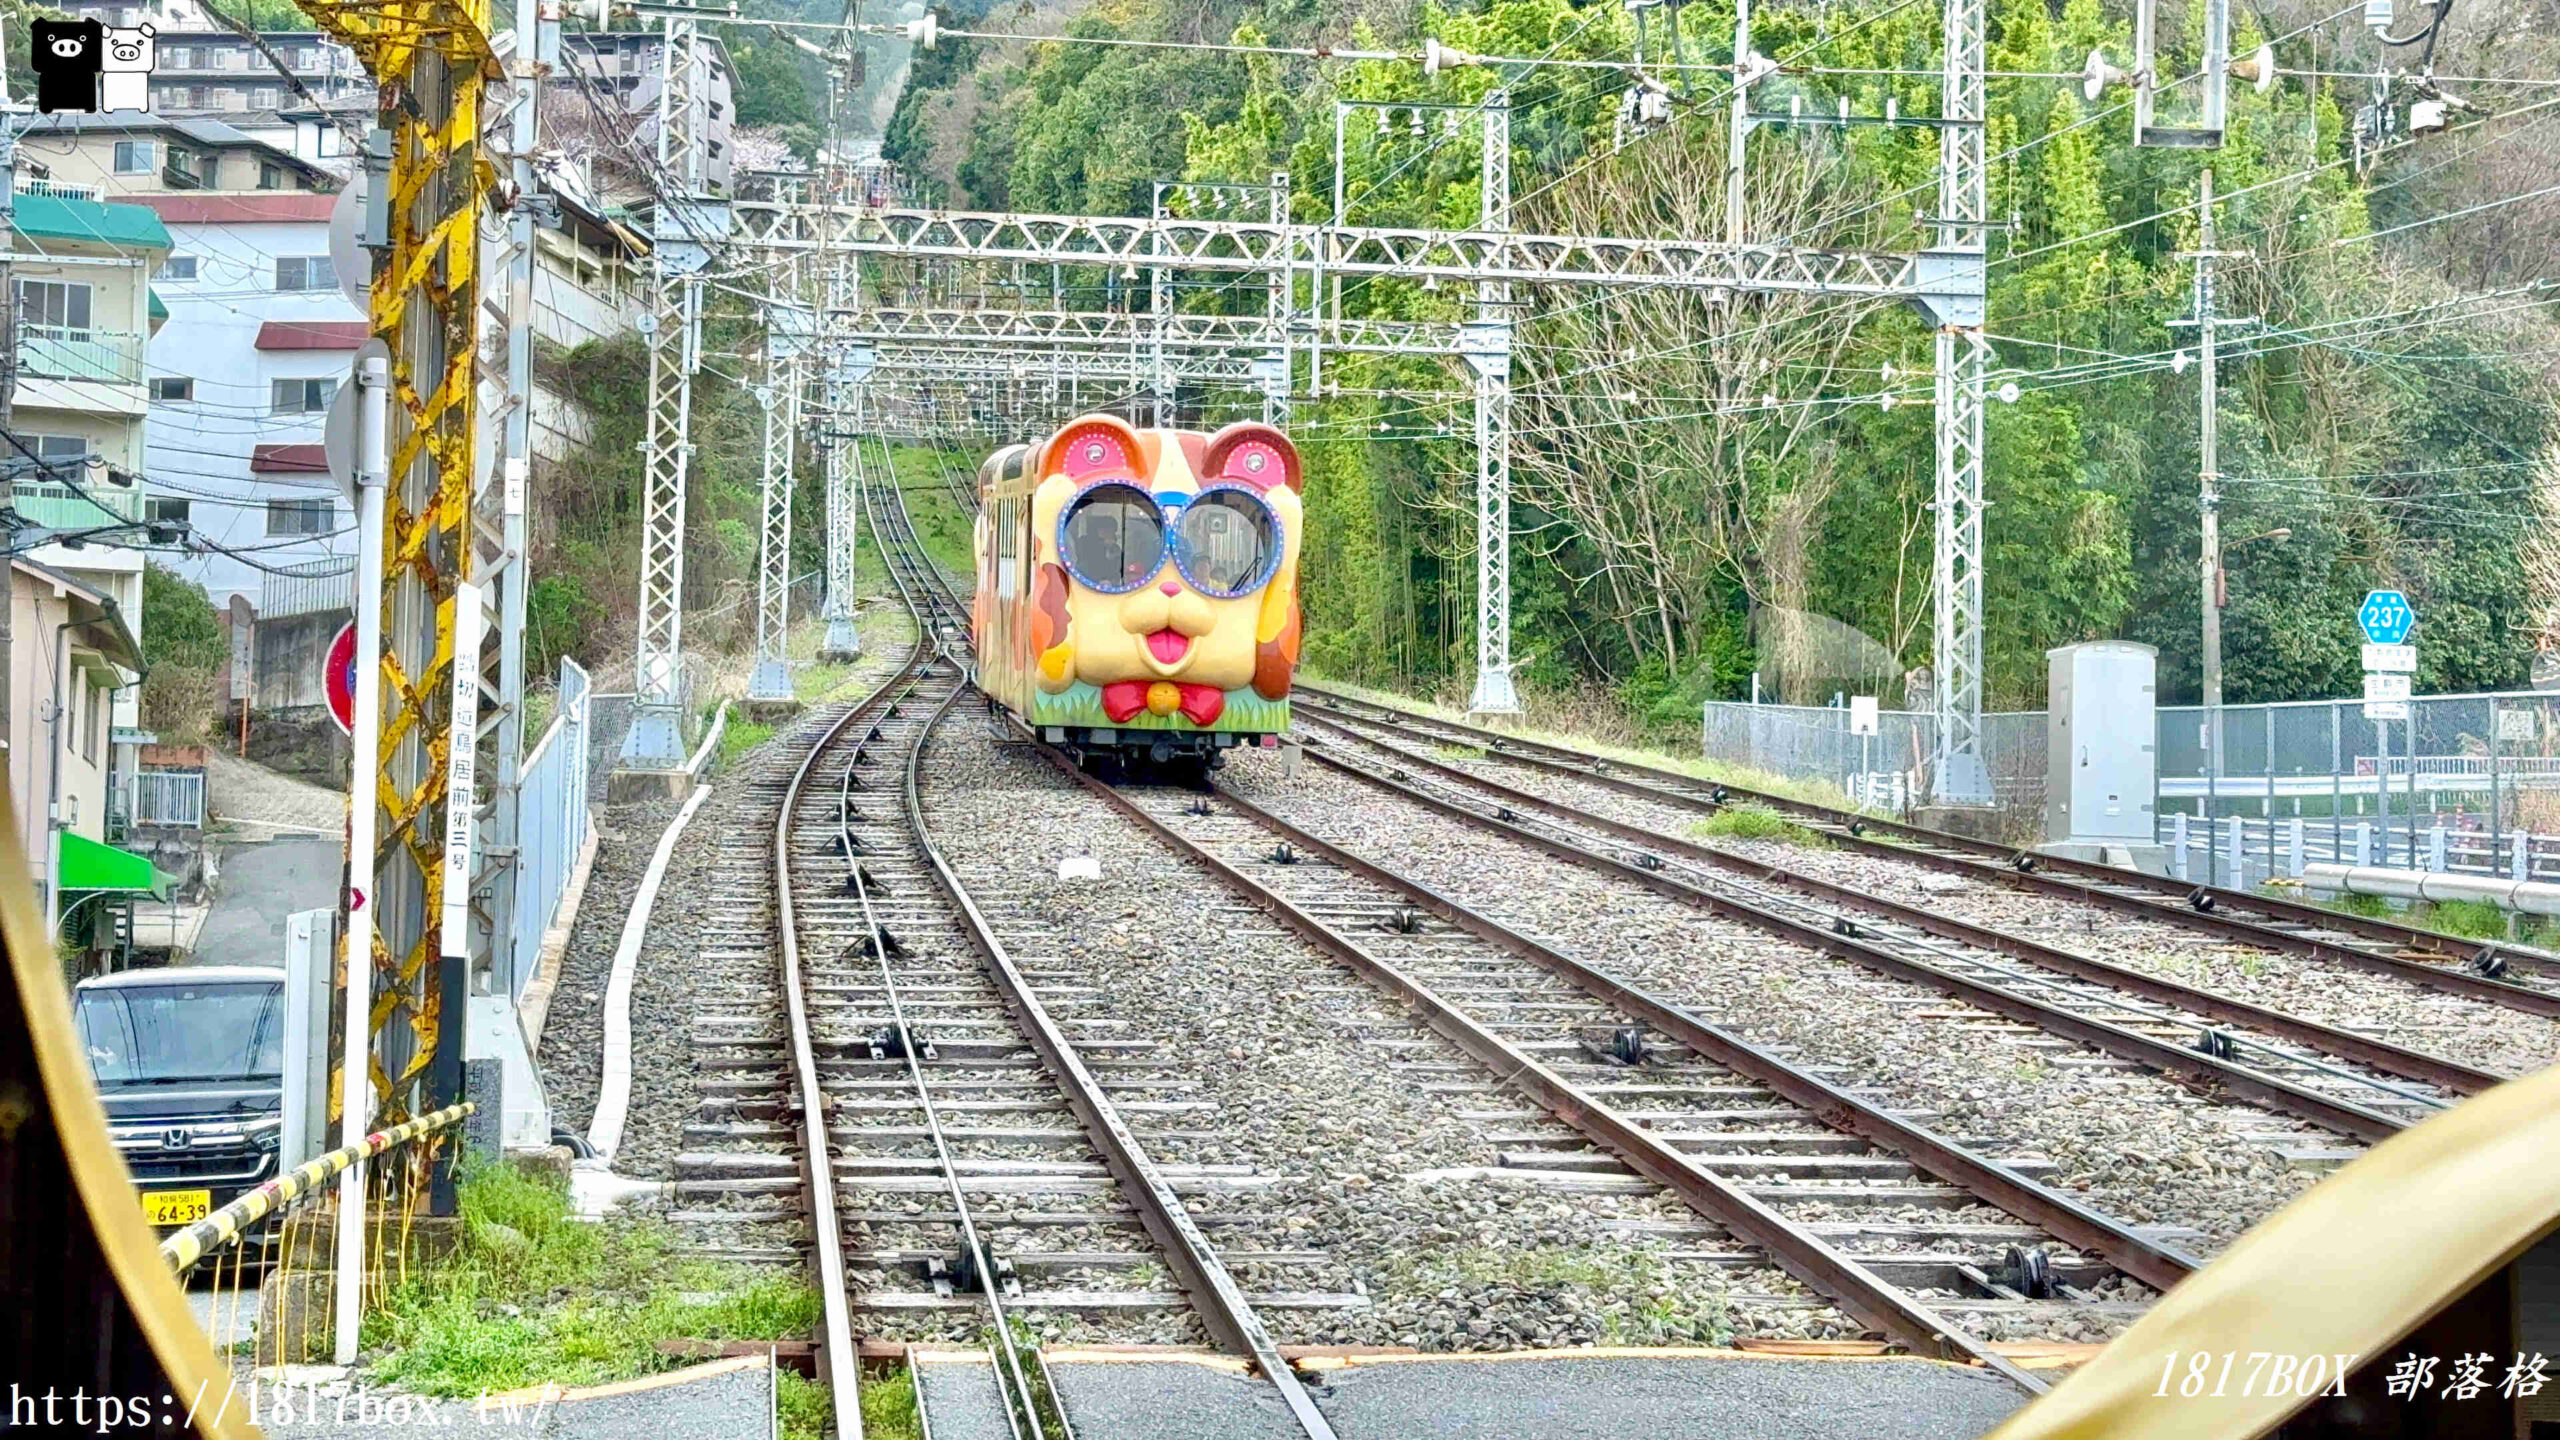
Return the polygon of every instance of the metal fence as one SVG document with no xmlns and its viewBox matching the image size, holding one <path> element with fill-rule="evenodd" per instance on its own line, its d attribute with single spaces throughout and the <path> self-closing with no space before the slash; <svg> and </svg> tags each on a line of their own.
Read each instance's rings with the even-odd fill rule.
<svg viewBox="0 0 2560 1440">
<path fill-rule="evenodd" d="M 11 486 L 9 504 L 25 522 L 35 526 L 64 529 L 81 529 L 128 524 L 140 514 L 140 490 L 119 489 L 110 484 L 93 484 L 83 479 L 76 490 L 71 483 L 58 480 L 18 480 Z"/>
<path fill-rule="evenodd" d="M 351 555 L 277 565 L 261 584 L 260 619 L 272 619 L 339 610 L 353 610 L 356 561 Z"/>
<path fill-rule="evenodd" d="M 589 697 L 588 767 L 590 791 L 600 791 L 607 787 L 611 773 L 615 769 L 637 711 L 636 696 L 629 692 L 592 692 Z"/>
<path fill-rule="evenodd" d="M 1754 768 L 1790 779 L 1828 781 L 1860 803 L 1897 810 L 1926 798 L 1937 733 L 1934 713 L 1881 710 L 1877 735 L 1851 734 L 1847 708 L 1707 702 L 1702 713 L 1702 746 L 1707 758 Z M 2046 778 L 2045 711 L 1990 713 L 1983 717 L 1984 759 L 1992 777 L 1997 802 L 2003 809 L 2041 810 Z"/>
<path fill-rule="evenodd" d="M 2166 706 L 2158 712 L 2160 810 L 2197 814 L 2243 810 L 2264 817 L 2344 811 L 2350 816 L 2403 812 L 2413 794 L 2423 815 L 2450 805 L 2485 811 L 2493 794 L 2560 788 L 2560 693 L 2502 692 L 2421 698 L 2411 701 L 2408 722 L 2366 721 L 2358 699 L 2222 707 L 2221 773 L 2206 775 L 2203 708 Z"/>
<path fill-rule="evenodd" d="M 573 660 L 562 659 L 556 713 L 519 771 L 519 840 L 517 901 L 514 916 L 513 974 L 507 977 L 510 998 L 519 998 L 532 975 L 544 932 L 549 928 L 592 823 L 588 806 L 591 699 L 588 675 Z"/>
<path fill-rule="evenodd" d="M 2157 711 L 2155 817 L 2160 843 L 2170 843 L 2169 825 L 2182 812 L 2194 821 L 2243 813 L 2260 820 L 2339 817 L 2344 825 L 2389 817 L 2400 834 L 2415 816 L 2419 832 L 2441 822 L 2457 835 L 2473 824 L 2560 828 L 2560 694 L 2526 691 L 2427 697 L 2411 701 L 2410 721 L 2379 723 L 2363 719 L 2361 699 L 2223 706 L 2220 773 L 2207 775 L 2203 707 L 2167 706 Z M 1936 720 L 1929 713 L 1883 710 L 1875 737 L 1850 735 L 1847 708 L 1709 702 L 1701 722 L 1705 755 L 1793 779 L 1828 781 L 1859 801 L 1894 809 L 1927 796 Z M 1985 755 L 2000 808 L 2024 812 L 2042 807 L 2046 779 L 2045 711 L 1993 712 L 1983 716 Z"/>
<path fill-rule="evenodd" d="M 2492 830 L 2451 825 L 2337 818 L 2225 816 L 2211 822 L 2179 813 L 2167 817 L 2160 828 L 2170 873 L 2177 878 L 2246 888 L 2277 878 L 2299 878 L 2308 864 L 2329 863 L 2483 875 L 2517 880 L 2560 881 L 2560 835 L 2510 829 Z"/>
<path fill-rule="evenodd" d="M 132 825 L 202 828 L 205 817 L 206 776 L 200 771 L 138 771 L 131 776 L 132 787 L 126 815 Z"/>
<path fill-rule="evenodd" d="M 21 373 L 27 377 L 132 384 L 140 382 L 146 337 L 133 332 L 24 323 L 19 326 L 18 361 Z"/>
</svg>

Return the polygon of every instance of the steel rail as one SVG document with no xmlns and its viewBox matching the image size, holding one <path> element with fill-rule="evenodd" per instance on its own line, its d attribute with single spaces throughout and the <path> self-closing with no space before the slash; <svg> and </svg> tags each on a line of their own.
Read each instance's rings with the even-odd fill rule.
<svg viewBox="0 0 2560 1440">
<path fill-rule="evenodd" d="M 1856 962 L 1905 981 L 1935 988 L 1976 1006 L 2150 1068 L 2222 1085 L 2269 1108 L 2285 1111 L 2348 1136 L 2378 1142 L 2407 1128 L 2400 1120 L 2238 1064 L 2018 994 L 1879 945 L 1842 916 L 1823 924 L 1710 889 L 1674 875 L 1618 859 L 1424 792 L 1335 757 L 1309 751 L 1309 759 L 1453 819 L 1506 836 L 1575 865 L 1634 882 L 1657 893 Z"/>
<path fill-rule="evenodd" d="M 1412 1007 L 1432 1030 L 1450 1040 L 1504 1083 L 1524 1093 L 1569 1126 L 1737 1236 L 1764 1249 L 1780 1266 L 1852 1315 L 1916 1352 L 1940 1356 L 1953 1352 L 1995 1371 L 2033 1396 L 2048 1386 L 1863 1265 L 1475 1020 L 1427 986 L 1168 826 L 1135 802 L 1080 770 L 1066 757 L 1034 739 L 1034 748 L 1071 779 L 1183 855 L 1218 875 L 1230 888 L 1313 944 Z"/>
<path fill-rule="evenodd" d="M 1566 954 L 1300 827 L 1221 786 L 1218 794 L 1236 813 L 1286 838 L 1290 843 L 1412 900 L 1415 905 L 1476 936 L 1533 962 L 1578 988 L 1803 1108 L 1823 1123 L 1903 1154 L 1923 1170 L 2092 1253 L 2141 1282 L 2164 1291 L 2198 1268 L 2200 1261 L 2127 1228 L 2122 1222 L 1862 1098 L 1635 984 Z"/>
<path fill-rule="evenodd" d="M 2506 1077 L 2251 1002 L 2086 956 L 2001 929 L 1934 912 L 1768 861 L 1739 856 L 1643 826 L 1609 818 L 1364 735 L 1337 719 L 1311 717 L 1320 725 L 1380 748 L 1403 762 L 1498 796 L 1507 803 L 1715 867 L 1808 890 L 1832 902 L 1861 908 L 1943 938 L 2002 954 L 2229 1023 L 2248 1026 L 2349 1058 L 2383 1072 L 2469 1096 L 2501 1084 Z M 2309 1063 L 2306 1058 L 2269 1050 L 2293 1063 Z M 2361 1077 L 2332 1071 L 2363 1084 Z M 2433 1105 L 2435 1100 L 2406 1096 Z"/>
<path fill-rule="evenodd" d="M 852 708 L 818 738 L 796 768 L 782 798 L 773 838 L 779 942 L 795 1086 L 799 1101 L 803 1165 L 819 1279 L 822 1320 L 819 1355 L 829 1385 L 838 1434 L 846 1440 L 862 1440 L 858 1352 L 853 1338 L 840 1221 L 836 1204 L 828 1105 L 818 1072 L 798 942 L 791 872 L 790 840 L 801 792 L 818 759 L 854 720 L 871 710 L 871 700 Z M 925 648 L 920 637 L 902 668 L 874 692 L 873 701 L 919 671 Z"/>
<path fill-rule="evenodd" d="M 835 826 L 839 853 L 858 902 L 873 955 L 877 961 L 895 1035 L 932 1146 L 948 1185 L 967 1262 L 989 1307 L 988 1345 L 1008 1428 L 1016 1437 L 1043 1440 L 1045 1433 L 1028 1375 L 1024 1371 L 1003 1302 L 999 1271 L 979 1229 L 922 1068 L 898 988 L 889 946 L 851 830 L 852 789 L 858 754 L 839 777 Z M 890 575 L 920 627 L 915 653 L 923 654 L 926 602 L 909 592 L 907 580 L 893 567 Z M 924 676 L 949 660 L 937 643 L 934 661 L 909 669 L 900 700 L 914 699 Z M 930 719 L 919 732 L 909 757 L 909 793 L 912 797 L 913 766 L 933 726 Z M 871 510 L 875 536 L 882 535 L 876 498 Z M 923 830 L 910 805 L 910 821 L 920 839 Z M 942 708 L 961 693 L 962 686 L 955 683 Z M 887 714 L 897 713 L 897 702 L 890 703 Z"/>
<path fill-rule="evenodd" d="M 906 817 L 939 888 L 961 916 L 999 995 L 1061 1089 L 1070 1106 L 1212 1336 L 1223 1349 L 1249 1360 L 1274 1386 L 1299 1430 L 1310 1440 L 1334 1440 L 1334 1431 L 1246 1297 L 1137 1136 L 1077 1053 L 930 836 L 921 802 L 921 761 L 935 731 L 967 689 L 957 685 L 923 724 L 906 759 L 902 787 Z M 936 572 L 915 538 L 901 492 L 893 491 L 905 558 L 920 585 Z M 891 543 L 877 502 L 871 507 L 886 556 Z"/>
<path fill-rule="evenodd" d="M 2424 960 L 2319 938 L 2288 925 L 2388 941 L 2411 951 L 2451 961 L 2493 954 L 2540 973 L 2560 973 L 2560 958 L 2496 942 L 2476 942 L 2413 926 L 2224 887 L 2207 886 L 2091 862 L 2031 852 L 2000 844 L 1505 734 L 1300 684 L 1298 703 L 1321 717 L 1352 705 L 1390 718 L 1354 717 L 1428 742 L 1458 738 L 1485 746 L 1503 761 L 1555 773 L 1652 801 L 1712 814 L 1737 799 L 1796 814 L 1842 847 L 2095 905 L 2321 961 L 2339 963 L 2550 1018 L 2560 1018 L 2560 992 L 2513 984 Z M 2252 920 L 2233 910 L 2256 910 L 2270 919 Z M 1438 727 L 1438 736 L 1416 726 Z"/>
<path fill-rule="evenodd" d="M 822 1312 L 819 1356 L 830 1390 L 838 1436 L 860 1440 L 859 1357 L 853 1336 L 840 1216 L 835 1199 L 830 1112 L 816 1062 L 814 1040 L 799 947 L 789 845 L 799 803 L 817 763 L 854 723 L 876 714 L 894 689 L 910 693 L 927 666 L 928 642 L 934 642 L 924 610 L 893 570 L 892 579 L 918 624 L 918 635 L 901 667 L 818 736 L 784 788 L 775 825 L 774 848 L 779 945 L 796 1094 L 799 1100 L 804 1180 L 816 1254 Z M 877 925 L 866 896 L 864 914 L 872 920 L 877 950 Z M 969 1241 L 981 1262 L 986 1258 L 971 1232 Z M 843 839 L 843 807 L 838 805 L 839 838 Z M 1027 1404 L 1030 1390 L 1025 1382 L 1018 1389 Z"/>
</svg>

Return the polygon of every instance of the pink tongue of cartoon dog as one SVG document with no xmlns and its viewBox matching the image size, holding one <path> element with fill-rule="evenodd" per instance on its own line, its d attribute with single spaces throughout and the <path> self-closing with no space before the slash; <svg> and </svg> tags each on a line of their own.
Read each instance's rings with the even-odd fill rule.
<svg viewBox="0 0 2560 1440">
<path fill-rule="evenodd" d="M 1187 649 L 1190 639 L 1174 629 L 1166 628 L 1151 633 L 1145 637 L 1147 646 L 1159 663 L 1170 664 L 1180 659 Z"/>
</svg>

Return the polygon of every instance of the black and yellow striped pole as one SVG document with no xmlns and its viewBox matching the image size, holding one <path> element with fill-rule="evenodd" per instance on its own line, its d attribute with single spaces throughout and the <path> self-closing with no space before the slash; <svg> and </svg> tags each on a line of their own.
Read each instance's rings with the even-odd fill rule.
<svg viewBox="0 0 2560 1440">
<path fill-rule="evenodd" d="M 331 1151 L 244 1194 L 212 1215 L 172 1234 L 161 1243 L 158 1251 L 176 1276 L 185 1274 L 207 1256 L 237 1242 L 250 1227 L 303 1201 L 360 1160 L 368 1159 L 428 1134 L 457 1125 L 477 1108 L 467 1101 L 367 1136 L 362 1142 Z"/>
</svg>

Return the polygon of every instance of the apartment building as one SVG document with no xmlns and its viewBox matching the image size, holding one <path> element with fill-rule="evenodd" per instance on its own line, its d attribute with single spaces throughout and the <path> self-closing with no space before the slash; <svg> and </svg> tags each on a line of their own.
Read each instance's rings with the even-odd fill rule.
<svg viewBox="0 0 2560 1440">
<path fill-rule="evenodd" d="M 18 315 L 12 442 L 0 446 L 10 485 L 7 519 L 15 532 L 10 573 L 10 627 L 0 672 L 6 678 L 7 773 L 31 861 L 39 867 L 55 917 L 140 875 L 149 889 L 150 865 L 108 849 L 116 775 L 131 776 L 138 743 L 142 553 L 140 523 L 148 520 L 143 437 L 148 406 L 143 357 L 160 315 L 149 280 L 170 247 L 166 229 L 149 209 L 38 189 L 15 197 L 11 233 L 11 282 Z"/>
<path fill-rule="evenodd" d="M 343 139 L 331 117 L 353 117 L 359 125 L 369 124 L 375 89 L 352 52 L 319 31 L 267 33 L 259 37 L 302 83 L 302 93 L 287 84 L 259 46 L 217 24 L 195 0 L 67 0 L 58 7 L 73 16 L 125 27 L 147 21 L 155 26 L 155 65 L 150 87 L 153 113 L 163 117 L 213 119 L 297 157 L 344 174 Z M 588 93 L 644 120 L 637 127 L 617 130 L 612 139 L 655 144 L 647 118 L 656 103 L 661 35 L 653 29 L 562 32 L 562 62 L 545 110 L 583 124 L 592 118 Z M 705 137 L 706 173 L 725 191 L 730 167 L 731 70 L 724 46 L 709 38 L 701 49 L 697 132 Z"/>
<path fill-rule="evenodd" d="M 68 112 L 30 117 L 19 141 L 20 164 L 30 176 L 64 188 L 67 194 L 110 193 L 121 196 L 208 191 L 261 192 L 331 192 L 341 187 L 341 177 L 320 164 L 218 120 L 152 114 Z"/>
<path fill-rule="evenodd" d="M 34 549 L 29 558 L 100 588 L 134 618 L 139 615 L 142 554 L 116 543 L 134 538 L 124 528 L 146 518 L 143 439 L 149 403 L 144 367 L 146 346 L 165 313 L 150 292 L 150 277 L 170 248 L 169 233 L 149 208 L 39 192 L 19 195 L 14 203 L 12 280 L 18 311 L 17 380 L 13 401 L 14 435 L 26 451 L 5 447 L 0 462 L 12 464 L 11 507 L 19 523 L 61 537 Z M 133 724 L 132 696 L 120 697 L 118 724 Z"/>
<path fill-rule="evenodd" d="M 120 907 L 135 896 L 163 889 L 148 859 L 114 847 L 113 803 L 120 760 L 129 758 L 132 746 L 118 743 L 115 713 L 129 693 L 142 665 L 129 611 L 102 588 L 66 571 L 16 556 L 8 562 L 9 639 L 0 661 L 5 677 L 0 723 L 7 724 L 6 773 L 22 849 L 54 934 L 85 952 L 103 949 L 117 932 Z M 83 960 L 67 967 L 72 980 L 94 967 Z"/>
</svg>

